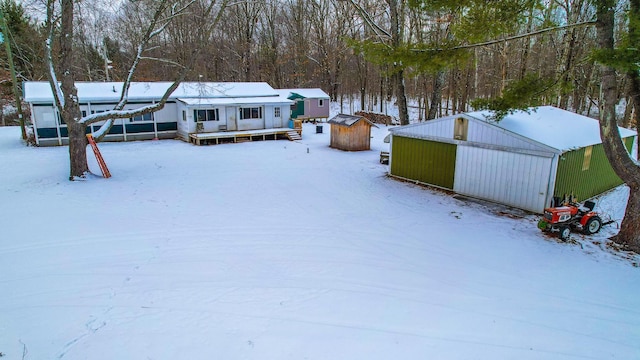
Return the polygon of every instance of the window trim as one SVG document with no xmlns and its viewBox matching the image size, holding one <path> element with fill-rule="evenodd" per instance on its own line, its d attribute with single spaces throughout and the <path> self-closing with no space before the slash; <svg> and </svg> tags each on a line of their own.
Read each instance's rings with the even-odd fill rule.
<svg viewBox="0 0 640 360">
<path fill-rule="evenodd" d="M 134 123 L 153 122 L 155 117 L 153 112 L 149 112 L 141 115 L 137 115 L 129 118 L 129 122 Z"/>
<path fill-rule="evenodd" d="M 262 106 L 258 106 L 256 107 L 240 107 L 239 110 L 239 119 L 242 120 L 258 120 L 263 119 L 263 108 Z M 245 117 L 245 113 L 246 113 L 250 116 L 249 117 Z M 254 115 L 257 115 L 257 117 L 254 117 Z M 254 111 L 258 113 L 256 114 L 254 112 Z"/>
<path fill-rule="evenodd" d="M 215 121 L 221 121 L 220 116 L 219 108 L 202 108 L 200 109 L 193 109 L 194 121 L 196 123 L 200 122 Z M 204 112 L 204 118 L 200 117 L 199 112 Z M 213 118 L 209 118 L 211 114 L 213 114 Z"/>
</svg>

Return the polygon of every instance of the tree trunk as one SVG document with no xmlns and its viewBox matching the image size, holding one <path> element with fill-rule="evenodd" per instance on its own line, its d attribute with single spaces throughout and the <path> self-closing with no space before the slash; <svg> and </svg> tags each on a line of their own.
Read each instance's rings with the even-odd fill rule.
<svg viewBox="0 0 640 360">
<path fill-rule="evenodd" d="M 399 70 L 394 74 L 394 78 L 396 83 L 396 92 L 400 124 L 403 125 L 408 125 L 409 123 L 408 109 L 405 89 L 404 78 L 404 70 Z"/>
<path fill-rule="evenodd" d="M 600 131 L 605 153 L 615 172 L 629 187 L 630 193 L 626 209 L 626 213 L 622 221 L 619 233 L 611 239 L 615 242 L 621 244 L 636 252 L 640 253 L 640 168 L 630 157 L 623 143 L 618 130 L 615 107 L 617 98 L 616 79 L 615 69 L 609 65 L 603 64 L 601 70 Z M 596 5 L 597 17 L 596 26 L 599 48 L 603 50 L 610 50 L 614 49 L 615 0 L 597 0 Z"/>
<path fill-rule="evenodd" d="M 86 155 L 86 150 L 87 140 L 85 134 L 86 125 L 77 123 L 81 118 L 81 113 L 77 97 L 77 90 L 75 86 L 75 70 L 73 66 L 74 55 L 73 50 L 74 0 L 62 0 L 62 14 L 61 31 L 63 35 L 60 38 L 61 89 L 64 95 L 64 102 L 61 114 L 62 118 L 67 125 L 69 141 L 70 167 L 70 180 L 83 177 L 89 172 Z"/>
<path fill-rule="evenodd" d="M 574 27 L 569 34 L 569 40 L 566 52 L 567 52 L 563 71 L 562 82 L 563 86 L 560 91 L 560 96 L 559 107 L 563 109 L 568 109 L 569 103 L 569 95 L 565 88 L 571 85 L 571 70 L 573 66 L 573 62 L 576 50 L 575 48 L 576 44 L 576 30 Z"/>
<path fill-rule="evenodd" d="M 435 119 L 438 113 L 438 110 L 441 105 L 442 101 L 442 91 L 444 83 L 444 79 L 445 75 L 444 71 L 439 71 L 435 76 L 434 81 L 433 90 L 430 103 L 429 111 L 426 120 L 430 120 Z"/>
<path fill-rule="evenodd" d="M 400 65 L 394 72 L 393 77 L 395 84 L 396 93 L 400 124 L 403 125 L 408 125 L 409 121 L 405 87 L 404 78 L 404 72 Z M 400 19 L 399 8 L 400 4 L 398 0 L 388 0 L 390 11 L 392 45 L 394 49 L 399 48 L 402 38 L 402 32 L 400 24 Z"/>
<path fill-rule="evenodd" d="M 80 124 L 73 122 L 67 125 L 69 140 L 70 171 L 70 180 L 74 180 L 80 177 L 84 177 L 89 171 L 87 160 L 87 155 L 86 151 L 88 142 L 85 133 L 86 126 L 84 124 Z"/>
<path fill-rule="evenodd" d="M 623 119 L 631 126 L 638 126 L 637 120 L 638 114 L 640 111 L 640 74 L 636 71 L 630 71 L 626 74 L 630 83 L 628 96 L 630 97 L 631 109 L 630 117 Z M 629 15 L 631 19 L 629 22 L 629 34 L 630 42 L 637 45 L 640 40 L 640 0 L 630 0 Z"/>
<path fill-rule="evenodd" d="M 638 124 L 637 120 L 640 109 L 640 75 L 636 72 L 631 72 L 627 75 L 630 77 L 629 92 L 629 102 L 631 105 L 631 111 L 629 117 L 625 119 L 628 126 L 637 128 Z"/>
</svg>

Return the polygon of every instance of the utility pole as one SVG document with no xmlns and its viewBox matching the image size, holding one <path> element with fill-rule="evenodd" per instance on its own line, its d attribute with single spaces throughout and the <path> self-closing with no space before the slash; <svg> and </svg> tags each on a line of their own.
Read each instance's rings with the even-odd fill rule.
<svg viewBox="0 0 640 360">
<path fill-rule="evenodd" d="M 6 39 L 0 38 L 0 40 L 4 40 L 10 72 L 13 84 L 12 88 L 13 88 L 14 95 L 16 102 L 16 106 L 22 138 L 24 140 L 28 139 L 27 138 L 24 119 L 22 110 L 21 101 L 21 91 L 18 84 L 13 59 L 10 43 L 10 40 L 8 28 L 2 9 L 0 9 L 0 25 L 2 34 Z"/>
</svg>

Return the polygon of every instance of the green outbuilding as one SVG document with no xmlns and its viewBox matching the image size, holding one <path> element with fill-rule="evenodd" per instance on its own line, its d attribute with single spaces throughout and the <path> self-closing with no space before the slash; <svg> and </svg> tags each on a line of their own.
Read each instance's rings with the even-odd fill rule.
<svg viewBox="0 0 640 360">
<path fill-rule="evenodd" d="M 621 180 L 613 171 L 604 153 L 597 120 L 554 107 L 545 106 L 526 112 L 517 112 L 498 122 L 492 121 L 488 112 L 471 112 L 391 129 L 390 174 L 396 177 L 434 186 L 472 197 L 483 199 L 539 213 L 545 208 L 572 197 L 580 201 L 593 197 L 622 184 Z M 623 128 L 618 128 L 628 150 L 632 152 L 637 136 L 636 132 Z"/>
</svg>

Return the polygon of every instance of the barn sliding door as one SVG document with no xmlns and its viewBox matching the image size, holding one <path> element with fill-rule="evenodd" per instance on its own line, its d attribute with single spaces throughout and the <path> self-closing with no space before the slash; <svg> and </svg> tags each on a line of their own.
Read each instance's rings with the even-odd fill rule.
<svg viewBox="0 0 640 360">
<path fill-rule="evenodd" d="M 552 158 L 533 155 L 467 146 L 459 146 L 456 163 L 456 176 L 453 190 L 457 193 L 496 202 L 539 213 L 544 209 L 550 177 Z"/>
<path fill-rule="evenodd" d="M 448 189 L 453 189 L 454 181 L 456 158 L 456 145 L 452 144 L 398 136 L 394 136 L 392 142 L 391 161 L 390 174 L 399 177 L 437 186 Z"/>
</svg>

